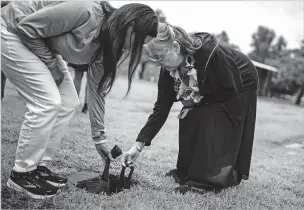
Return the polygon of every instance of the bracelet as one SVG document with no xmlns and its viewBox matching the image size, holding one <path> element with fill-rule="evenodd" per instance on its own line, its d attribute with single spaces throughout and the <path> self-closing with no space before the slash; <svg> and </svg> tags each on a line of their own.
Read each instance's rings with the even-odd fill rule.
<svg viewBox="0 0 304 210">
<path fill-rule="evenodd" d="M 102 144 L 107 143 L 108 140 L 107 139 L 103 139 L 97 142 L 94 142 L 94 144 Z"/>
<path fill-rule="evenodd" d="M 136 145 L 136 149 L 140 152 L 142 151 L 142 147 L 141 149 L 139 145 Z"/>
<path fill-rule="evenodd" d="M 100 132 L 100 136 L 96 137 L 93 138 L 95 146 L 97 144 L 102 144 L 107 143 L 108 140 L 107 139 L 105 133 L 105 128 L 104 130 Z M 97 137 L 99 141 L 95 141 L 96 138 L 97 140 Z M 102 140 L 99 140 L 100 139 Z"/>
</svg>

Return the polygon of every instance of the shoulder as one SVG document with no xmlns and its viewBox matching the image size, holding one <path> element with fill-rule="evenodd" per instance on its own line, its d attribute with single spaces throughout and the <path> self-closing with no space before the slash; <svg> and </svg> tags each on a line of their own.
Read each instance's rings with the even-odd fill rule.
<svg viewBox="0 0 304 210">
<path fill-rule="evenodd" d="M 52 6 L 66 7 L 68 13 L 76 13 L 80 15 L 86 14 L 93 15 L 91 14 L 103 15 L 103 11 L 102 9 L 101 2 L 95 1 L 39 1 L 39 4 L 41 4 L 41 7 L 54 7 Z"/>
<path fill-rule="evenodd" d="M 73 10 L 83 14 L 89 14 L 91 18 L 95 18 L 95 16 L 99 17 L 97 16 L 103 17 L 104 14 L 103 9 L 101 5 L 101 2 L 93 1 L 73 1 L 72 3 Z"/>
<path fill-rule="evenodd" d="M 196 68 L 205 70 L 206 67 L 212 57 L 217 53 L 219 44 L 218 45 L 218 40 L 212 35 L 208 33 L 203 33 L 196 33 L 195 36 L 198 36 L 202 41 L 202 45 L 200 49 L 194 54 L 195 64 Z"/>
<path fill-rule="evenodd" d="M 84 27 L 91 27 L 97 30 L 99 28 L 101 21 L 104 17 L 104 13 L 100 2 L 92 1 L 66 1 L 66 3 L 70 3 L 71 10 L 68 11 L 71 12 L 77 13 L 78 18 L 82 21 L 83 28 Z"/>
<path fill-rule="evenodd" d="M 207 33 L 197 33 L 200 34 L 203 38 L 203 43 L 201 48 L 195 53 L 194 57 L 196 61 L 202 61 L 198 63 L 206 64 L 212 60 L 214 60 L 212 61 L 222 58 L 226 58 L 233 59 L 236 54 L 242 54 L 242 53 L 238 51 L 227 45 L 220 43 L 218 39 L 212 35 Z"/>
</svg>

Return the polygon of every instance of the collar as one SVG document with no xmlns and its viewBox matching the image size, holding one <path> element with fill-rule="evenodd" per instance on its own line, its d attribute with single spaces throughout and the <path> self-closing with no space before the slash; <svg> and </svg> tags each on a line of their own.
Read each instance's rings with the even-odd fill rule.
<svg viewBox="0 0 304 210">
<path fill-rule="evenodd" d="M 193 56 L 191 55 L 186 55 L 185 62 L 186 62 L 185 66 L 187 74 L 188 75 L 196 75 L 197 73 L 196 69 L 194 69 L 195 60 Z M 177 69 L 170 71 L 170 75 L 173 77 L 175 77 L 176 73 L 178 73 L 178 69 L 180 68 L 177 68 Z"/>
</svg>

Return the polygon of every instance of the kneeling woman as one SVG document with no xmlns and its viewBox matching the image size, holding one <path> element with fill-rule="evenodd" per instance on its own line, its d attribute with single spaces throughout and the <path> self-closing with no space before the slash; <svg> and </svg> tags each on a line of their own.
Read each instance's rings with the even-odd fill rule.
<svg viewBox="0 0 304 210">
<path fill-rule="evenodd" d="M 196 33 L 190 35 L 180 28 L 171 26 L 167 24 L 163 24 L 159 27 L 158 36 L 146 45 L 150 58 L 162 67 L 159 78 L 158 87 L 158 97 L 151 115 L 139 134 L 135 144 L 122 158 L 122 165 L 126 165 L 134 163 L 144 146 L 150 146 L 152 140 L 164 124 L 174 102 L 181 100 L 183 107 L 179 115 L 179 151 L 177 163 L 177 168 L 169 172 L 181 186 L 176 188 L 176 191 L 183 193 L 191 191 L 206 189 L 221 189 L 240 184 L 242 179 L 248 179 L 251 159 L 256 117 L 257 89 L 258 77 L 256 69 L 252 62 L 243 54 L 225 45 L 219 44 L 213 36 L 207 33 Z"/>
</svg>

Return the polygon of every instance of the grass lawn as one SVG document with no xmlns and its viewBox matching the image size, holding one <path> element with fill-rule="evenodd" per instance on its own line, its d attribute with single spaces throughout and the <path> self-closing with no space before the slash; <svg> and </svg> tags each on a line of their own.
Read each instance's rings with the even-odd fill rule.
<svg viewBox="0 0 304 210">
<path fill-rule="evenodd" d="M 175 167 L 178 149 L 178 121 L 176 117 L 180 108 L 180 104 L 174 105 L 167 121 L 160 132 L 153 141 L 151 147 L 145 148 L 138 160 L 133 176 L 140 182 L 137 186 L 113 196 L 95 195 L 87 193 L 70 185 L 52 199 L 44 201 L 37 201 L 10 190 L 5 185 L 13 165 L 19 130 L 26 108 L 13 87 L 8 84 L 1 109 L 2 140 L 1 150 L 1 183 L 2 209 L 30 208 L 43 209 L 47 208 L 56 209 L 241 209 L 304 209 L 304 148 L 285 148 L 288 144 L 299 143 L 304 144 L 304 108 L 295 106 L 278 100 L 259 99 L 255 139 L 250 179 L 239 186 L 225 190 L 217 194 L 211 193 L 200 195 L 190 193 L 183 196 L 172 192 L 176 185 L 173 179 L 164 176 L 166 172 Z M 128 149 L 133 143 L 152 110 L 157 94 L 156 84 L 142 81 L 134 82 L 130 97 L 123 102 L 122 99 L 127 86 L 126 80 L 122 78 L 117 80 L 111 93 L 107 98 L 106 115 L 106 121 L 111 147 L 117 144 L 124 150 Z M 90 129 L 88 116 L 81 113 L 79 108 L 62 142 L 54 160 L 50 166 L 55 171 L 73 179 L 75 174 L 84 173 L 93 176 L 103 168 L 101 160 L 90 138 Z M 112 163 L 111 173 L 119 173 L 120 169 L 119 162 Z M 81 102 L 84 97 L 82 89 Z"/>
</svg>

